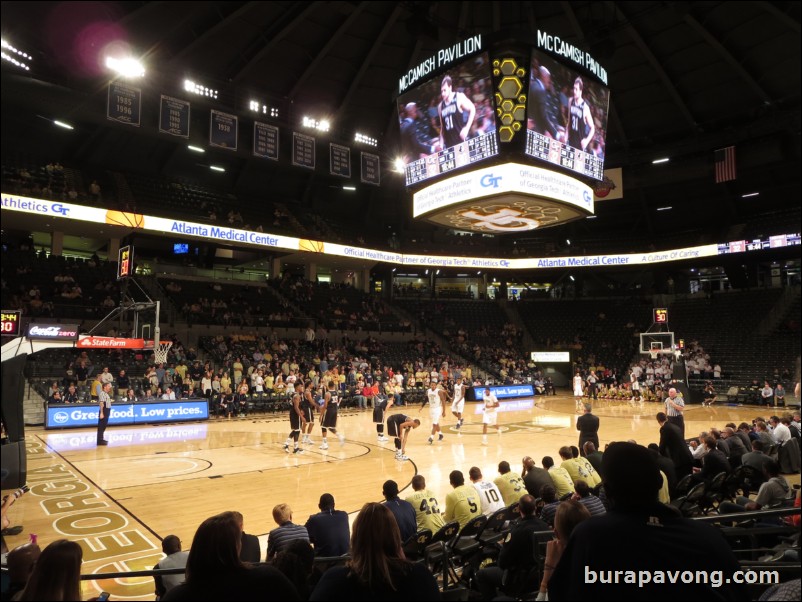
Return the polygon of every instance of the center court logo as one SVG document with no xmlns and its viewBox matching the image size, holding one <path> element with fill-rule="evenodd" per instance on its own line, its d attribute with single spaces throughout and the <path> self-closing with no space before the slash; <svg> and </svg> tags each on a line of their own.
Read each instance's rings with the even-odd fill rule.
<svg viewBox="0 0 802 602">
<path fill-rule="evenodd" d="M 508 208 L 504 208 L 492 213 L 486 214 L 482 214 L 472 210 L 458 212 L 462 217 L 474 220 L 473 228 L 483 228 L 498 232 L 515 232 L 532 230 L 538 227 L 539 222 L 531 218 L 524 217 L 522 212 L 516 209 Z"/>
</svg>

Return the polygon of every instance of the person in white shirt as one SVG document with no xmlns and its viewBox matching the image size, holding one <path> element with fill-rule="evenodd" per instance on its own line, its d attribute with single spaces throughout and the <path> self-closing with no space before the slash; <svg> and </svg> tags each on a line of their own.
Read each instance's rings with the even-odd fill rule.
<svg viewBox="0 0 802 602">
<path fill-rule="evenodd" d="M 104 367 L 102 373 L 98 375 L 98 379 L 102 385 L 109 383 L 113 383 L 114 377 L 109 371 L 109 367 Z"/>
<path fill-rule="evenodd" d="M 791 439 L 792 437 L 789 427 L 782 423 L 777 416 L 772 416 L 769 421 L 772 427 L 772 435 L 777 445 L 781 446 Z"/>
<path fill-rule="evenodd" d="M 453 401 L 451 407 L 452 414 L 457 418 L 457 423 L 454 427 L 459 430 L 464 422 L 462 416 L 464 411 L 466 386 L 463 382 L 462 377 L 458 377 L 454 386 Z"/>
<path fill-rule="evenodd" d="M 172 388 L 168 387 L 165 392 L 162 396 L 161 398 L 164 400 L 176 400 L 176 396 L 174 390 L 173 392 Z"/>
<path fill-rule="evenodd" d="M 503 497 L 498 487 L 495 483 L 483 479 L 481 469 L 475 466 L 469 470 L 469 477 L 480 498 L 482 514 L 489 516 L 495 512 L 505 507 Z"/>
<path fill-rule="evenodd" d="M 500 434 L 500 428 L 497 423 L 497 410 L 499 406 L 498 400 L 494 393 L 491 392 L 490 387 L 486 387 L 483 396 L 484 407 L 483 410 L 483 436 L 482 445 L 487 445 L 487 434 L 488 426 L 494 426 L 498 434 Z"/>
<path fill-rule="evenodd" d="M 162 550 L 167 556 L 154 566 L 154 569 L 177 569 L 186 567 L 189 552 L 181 551 L 181 542 L 177 535 L 168 535 L 162 542 Z M 156 599 L 157 601 L 171 589 L 185 580 L 185 575 L 182 573 L 171 575 L 154 575 Z"/>
<path fill-rule="evenodd" d="M 439 388 L 436 379 L 432 379 L 430 383 L 430 389 L 427 390 L 426 397 L 419 411 L 422 411 L 423 407 L 428 404 L 430 412 L 430 417 L 432 421 L 432 428 L 428 443 L 433 444 L 435 434 L 439 433 L 438 441 L 442 441 L 444 438 L 440 425 L 441 418 L 445 417 L 446 410 L 443 402 L 447 394 L 443 389 Z"/>
</svg>

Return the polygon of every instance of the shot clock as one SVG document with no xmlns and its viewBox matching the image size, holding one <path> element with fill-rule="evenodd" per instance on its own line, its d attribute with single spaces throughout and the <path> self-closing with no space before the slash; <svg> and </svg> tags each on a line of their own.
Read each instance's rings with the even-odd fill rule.
<svg viewBox="0 0 802 602">
<path fill-rule="evenodd" d="M 15 337 L 20 335 L 21 320 L 22 312 L 19 310 L 2 310 L 1 316 L 2 320 L 0 328 L 0 333 L 3 336 Z"/>
</svg>

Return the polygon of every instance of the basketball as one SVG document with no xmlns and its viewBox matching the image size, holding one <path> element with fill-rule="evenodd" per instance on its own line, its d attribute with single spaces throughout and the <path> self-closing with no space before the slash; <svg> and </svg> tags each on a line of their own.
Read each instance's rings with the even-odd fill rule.
<svg viewBox="0 0 802 602">
<path fill-rule="evenodd" d="M 324 242 L 306 239 L 301 239 L 299 242 L 299 250 L 304 251 L 308 251 L 318 253 L 324 252 Z"/>
<path fill-rule="evenodd" d="M 106 213 L 105 222 L 107 224 L 127 227 L 132 228 L 144 228 L 144 216 L 141 214 L 112 210 L 108 210 Z"/>
</svg>

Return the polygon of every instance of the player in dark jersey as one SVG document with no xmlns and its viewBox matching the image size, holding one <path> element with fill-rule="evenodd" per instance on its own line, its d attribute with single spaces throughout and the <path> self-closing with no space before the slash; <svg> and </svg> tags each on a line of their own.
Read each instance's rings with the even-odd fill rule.
<svg viewBox="0 0 802 602">
<path fill-rule="evenodd" d="M 337 435 L 341 444 L 344 444 L 345 438 L 343 433 L 337 433 L 337 418 L 340 399 L 334 380 L 328 382 L 328 389 L 324 397 L 324 402 L 321 411 L 322 443 L 319 449 L 326 450 L 329 448 L 327 440 L 327 431 L 330 430 L 333 434 Z"/>
<path fill-rule="evenodd" d="M 284 451 L 290 454 L 290 443 L 293 443 L 293 453 L 298 454 L 303 453 L 303 449 L 299 448 L 299 435 L 306 423 L 306 419 L 301 408 L 301 401 L 303 393 L 303 383 L 296 383 L 295 388 L 295 393 L 292 398 L 292 403 L 289 414 L 291 430 L 284 445 Z"/>
<path fill-rule="evenodd" d="M 386 410 L 393 406 L 393 398 L 388 397 L 385 393 L 380 392 L 379 394 L 373 397 L 373 421 L 376 426 L 378 441 L 380 443 L 386 442 L 389 440 L 384 433 L 384 423 Z"/>
<path fill-rule="evenodd" d="M 438 106 L 438 112 L 440 119 L 440 134 L 441 148 L 445 149 L 456 145 L 467 139 L 476 114 L 476 108 L 472 101 L 463 93 L 454 91 L 451 77 L 447 74 L 443 79 L 441 85 L 441 101 Z M 465 114 L 467 111 L 467 119 Z"/>
<path fill-rule="evenodd" d="M 307 421 L 302 430 L 302 444 L 312 445 L 311 435 L 314 424 L 313 417 L 316 404 L 313 395 L 313 385 L 312 381 L 307 381 L 304 387 L 303 394 L 300 405 L 303 414 Z"/>
<path fill-rule="evenodd" d="M 588 103 L 582 98 L 583 88 L 583 80 L 577 76 L 573 86 L 573 91 L 574 95 L 569 101 L 566 127 L 567 133 L 567 141 L 570 146 L 585 151 L 592 139 L 595 133 L 595 126 Z"/>
<path fill-rule="evenodd" d="M 405 454 L 405 447 L 410 430 L 418 427 L 421 423 L 420 419 L 410 417 L 403 414 L 396 414 L 387 419 L 388 434 L 393 437 L 396 450 L 395 459 L 403 461 L 409 459 Z"/>
</svg>

